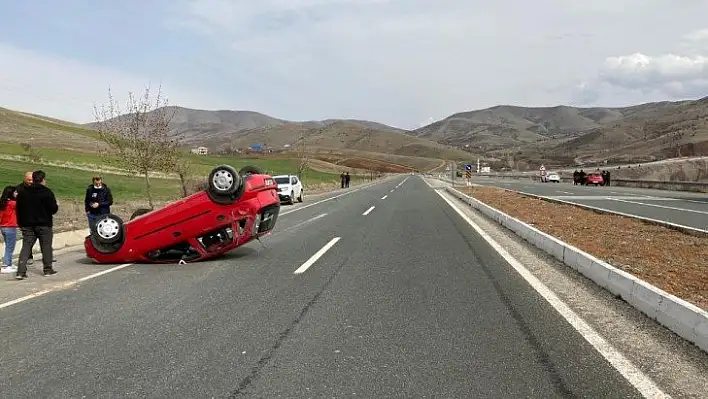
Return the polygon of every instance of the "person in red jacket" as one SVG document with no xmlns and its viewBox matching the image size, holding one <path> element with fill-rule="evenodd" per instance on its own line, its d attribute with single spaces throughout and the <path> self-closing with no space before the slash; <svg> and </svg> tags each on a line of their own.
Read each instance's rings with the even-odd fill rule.
<svg viewBox="0 0 708 399">
<path fill-rule="evenodd" d="M 5 246 L 4 256 L 2 260 L 2 266 L 0 269 L 0 273 L 13 273 L 17 271 L 17 268 L 12 266 L 12 258 L 16 246 L 17 236 L 17 231 L 18 227 L 16 213 L 16 203 L 17 191 L 15 186 L 6 186 L 0 196 L 0 228 Z"/>
</svg>

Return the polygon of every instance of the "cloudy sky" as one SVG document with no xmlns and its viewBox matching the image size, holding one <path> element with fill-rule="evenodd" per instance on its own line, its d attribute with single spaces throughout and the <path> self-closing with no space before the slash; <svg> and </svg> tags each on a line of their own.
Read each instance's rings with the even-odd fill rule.
<svg viewBox="0 0 708 399">
<path fill-rule="evenodd" d="M 560 104 L 617 106 L 650 101 L 695 98 L 708 95 L 708 1 L 702 0 L 167 0 L 90 1 L 86 0 L 4 0 L 0 17 L 0 106 L 81 122 L 93 121 L 93 103 L 106 101 L 108 86 L 121 95 L 161 83 L 172 104 L 194 108 L 253 110 L 289 120 L 356 118 L 373 120 L 405 128 L 414 128 L 453 113 L 501 104 L 551 106 Z"/>
</svg>

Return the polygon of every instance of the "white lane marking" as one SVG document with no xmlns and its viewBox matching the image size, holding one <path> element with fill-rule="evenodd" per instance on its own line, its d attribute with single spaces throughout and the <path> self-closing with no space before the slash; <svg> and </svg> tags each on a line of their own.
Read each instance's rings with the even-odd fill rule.
<svg viewBox="0 0 708 399">
<path fill-rule="evenodd" d="M 131 263 L 117 266 L 91 275 L 75 280 L 64 283 L 58 287 L 52 289 L 48 289 L 44 290 L 13 300 L 0 304 L 0 309 L 2 309 L 22 302 L 39 297 L 48 293 L 53 292 L 57 289 L 65 288 L 76 284 L 80 282 L 86 281 L 114 271 L 115 271 L 134 265 Z"/>
<path fill-rule="evenodd" d="M 388 196 L 389 195 L 384 195 L 381 199 L 381 200 L 385 200 Z"/>
<path fill-rule="evenodd" d="M 366 188 L 370 187 L 372 186 L 367 187 L 354 189 L 354 190 L 342 193 L 335 196 L 329 197 L 324 199 L 304 206 L 298 207 L 294 209 L 289 210 L 280 214 L 282 216 L 301 210 L 308 208 L 312 206 L 320 204 L 347 195 L 351 194 Z"/>
<path fill-rule="evenodd" d="M 307 220 L 287 228 L 283 230 L 273 232 L 272 236 L 290 231 L 302 226 L 306 224 L 319 219 L 327 215 L 328 215 L 328 213 L 325 213 L 318 215 Z"/>
<path fill-rule="evenodd" d="M 105 274 L 125 268 L 134 265 L 131 263 L 129 264 L 125 264 L 114 267 L 85 277 L 78 279 L 77 282 L 81 282 L 86 281 Z"/>
<path fill-rule="evenodd" d="M 499 244 L 452 202 L 438 190 L 435 191 L 454 210 L 497 252 L 565 319 L 617 370 L 645 397 L 656 398 L 669 398 L 670 396 L 665 393 L 647 376 L 612 346 L 588 324 L 563 302 L 547 287 L 531 273 Z"/>
<path fill-rule="evenodd" d="M 681 208 L 672 207 L 663 205 L 652 204 L 648 204 L 635 201 L 626 200 L 608 197 L 608 199 L 615 201 L 634 204 L 651 207 L 655 207 L 659 208 L 672 210 L 684 212 L 688 212 L 708 215 L 708 212 L 696 210 Z"/>
<path fill-rule="evenodd" d="M 362 214 L 362 216 L 366 216 L 367 215 L 372 211 L 374 210 L 375 206 L 372 206 Z"/>
<path fill-rule="evenodd" d="M 572 192 L 562 191 L 556 191 L 558 192 L 566 194 L 573 195 L 573 194 Z"/>
<path fill-rule="evenodd" d="M 391 193 L 394 192 L 394 189 L 391 189 L 390 191 Z"/>
<path fill-rule="evenodd" d="M 335 244 L 340 240 L 340 237 L 335 237 L 323 247 L 309 258 L 306 262 L 301 265 L 298 269 L 294 271 L 294 274 L 300 274 L 306 271 L 310 267 L 330 249 Z"/>
</svg>

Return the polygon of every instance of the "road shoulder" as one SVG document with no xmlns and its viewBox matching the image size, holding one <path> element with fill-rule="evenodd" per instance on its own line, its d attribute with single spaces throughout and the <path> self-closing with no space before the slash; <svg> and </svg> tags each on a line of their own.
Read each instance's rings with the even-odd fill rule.
<svg viewBox="0 0 708 399">
<path fill-rule="evenodd" d="M 457 204 L 461 204 L 460 209 L 515 258 L 521 262 L 533 275 L 541 281 L 617 350 L 673 397 L 702 397 L 708 384 L 708 375 L 703 371 L 708 369 L 708 355 L 696 347 L 642 314 L 625 302 L 614 298 L 610 293 L 575 271 L 541 251 L 531 246 L 514 234 L 448 194 L 444 194 Z"/>
</svg>

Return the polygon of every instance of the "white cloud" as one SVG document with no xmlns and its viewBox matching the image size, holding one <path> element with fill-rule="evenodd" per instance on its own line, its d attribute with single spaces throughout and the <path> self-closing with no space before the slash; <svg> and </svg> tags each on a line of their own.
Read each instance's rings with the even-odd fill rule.
<svg viewBox="0 0 708 399">
<path fill-rule="evenodd" d="M 162 79 L 169 98 L 184 106 L 209 109 L 251 109 L 284 119 L 303 120 L 335 118 L 367 119 L 408 128 L 417 128 L 421 120 L 501 104 L 552 106 L 573 101 L 609 105 L 641 102 L 699 93 L 706 86 L 703 63 L 708 55 L 707 2 L 703 0 L 597 0 L 590 2 L 559 0 L 250 0 L 175 0 L 152 6 L 149 28 L 143 26 L 135 49 L 121 42 L 121 34 L 112 39 L 116 49 L 110 54 L 133 73 L 109 69 L 0 45 L 0 105 L 81 121 L 91 121 L 92 102 L 104 100 L 109 83 L 119 93 L 140 89 L 151 80 L 155 83 Z M 95 44 L 77 39 L 75 50 L 87 59 L 98 56 L 95 47 L 105 45 L 99 38 Z M 47 23 L 45 35 L 69 35 Z M 63 21 L 62 26 L 74 26 L 79 21 Z M 3 41 L 17 39 L 9 35 L 3 34 Z"/>
<path fill-rule="evenodd" d="M 703 16 L 708 14 L 708 3 L 691 0 L 600 0 L 592 2 L 570 2 L 563 0 L 538 0 L 527 2 L 500 0 L 493 2 L 477 0 L 283 1 L 195 0 L 175 15 L 183 21 L 182 25 L 218 43 L 245 63 L 259 65 L 262 79 L 283 93 L 299 93 L 291 98 L 284 94 L 279 107 L 296 110 L 304 99 L 331 118 L 346 111 L 354 116 L 415 128 L 423 115 L 442 115 L 500 104 L 555 105 L 575 99 L 623 102 L 635 98 L 614 90 L 605 91 L 613 97 L 602 96 L 595 88 L 611 82 L 616 70 L 626 70 L 625 75 L 636 76 L 627 58 L 608 59 L 601 76 L 571 97 L 567 92 L 579 79 L 597 73 L 597 62 L 613 54 L 632 54 L 638 51 L 658 51 L 678 39 L 677 30 L 705 28 Z M 645 85 L 653 74 L 641 78 L 634 77 L 636 85 Z M 685 88 L 668 82 L 665 89 L 685 92 Z M 651 67 L 664 72 L 672 61 L 668 58 L 660 60 L 665 67 Z"/>
<path fill-rule="evenodd" d="M 21 111 L 38 113 L 78 123 L 93 122 L 93 109 L 95 103 L 104 103 L 108 101 L 108 90 L 110 86 L 114 97 L 123 107 L 130 91 L 139 96 L 149 84 L 154 91 L 161 82 L 162 92 L 173 105 L 172 97 L 180 100 L 173 104 L 186 103 L 209 105 L 204 98 L 155 78 L 133 76 L 120 71 L 78 62 L 71 59 L 46 55 L 0 43 L 0 106 Z"/>
<path fill-rule="evenodd" d="M 611 91 L 617 92 L 626 91 L 647 100 L 681 99 L 708 96 L 708 29 L 703 29 L 686 34 L 676 46 L 676 51 L 653 55 L 649 55 L 639 52 L 621 56 L 607 57 L 593 80 L 580 84 L 575 93 L 578 103 L 594 103 L 602 99 Z"/>
</svg>

